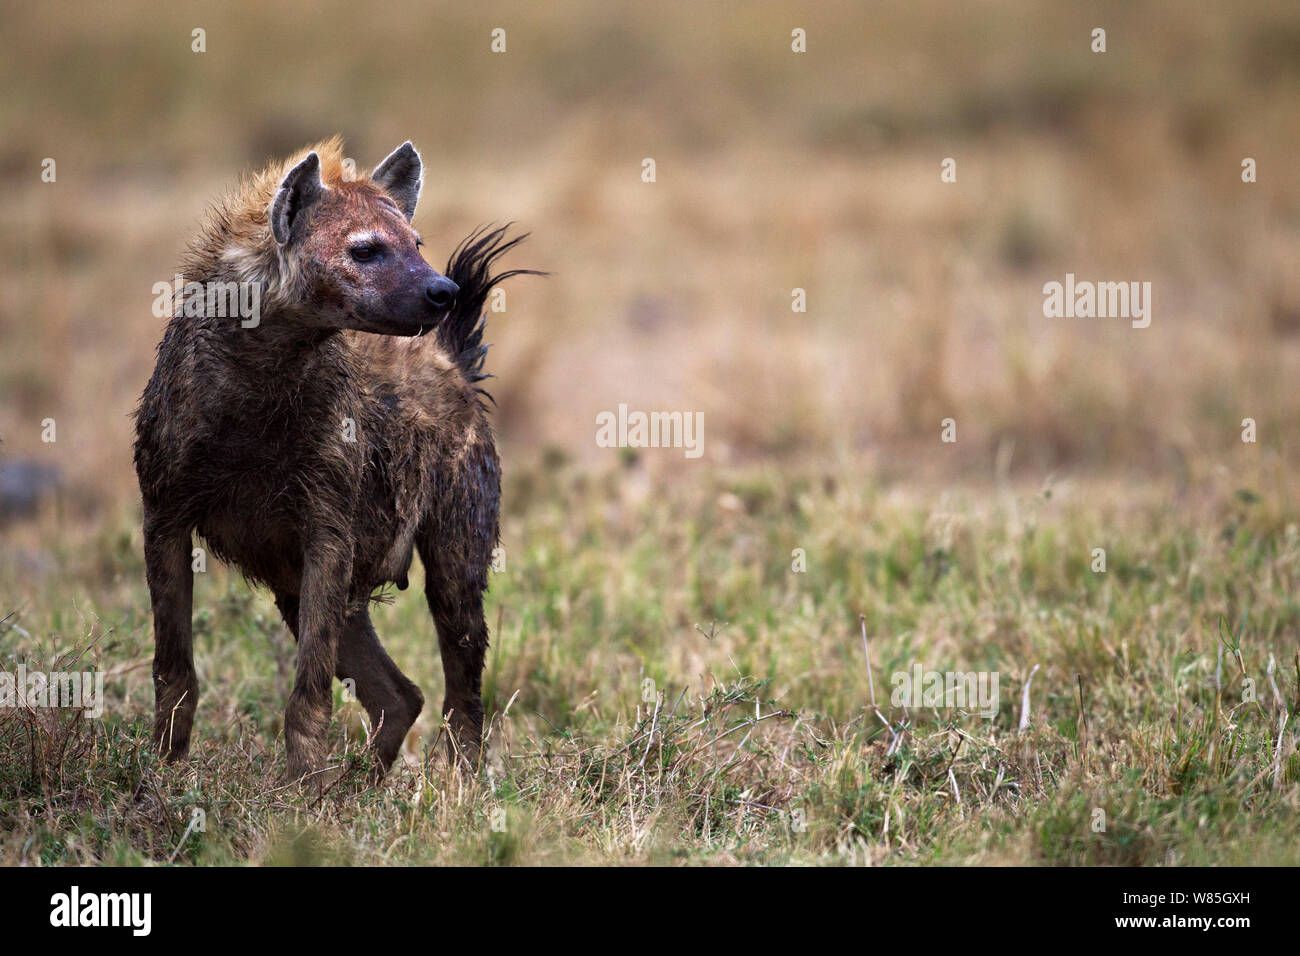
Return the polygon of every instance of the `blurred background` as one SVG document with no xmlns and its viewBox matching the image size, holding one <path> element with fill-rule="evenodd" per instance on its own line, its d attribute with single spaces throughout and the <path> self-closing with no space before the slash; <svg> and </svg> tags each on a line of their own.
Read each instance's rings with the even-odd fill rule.
<svg viewBox="0 0 1300 956">
<path fill-rule="evenodd" d="M 1245 416 L 1259 422 L 1259 449 L 1285 465 L 1293 458 L 1300 356 L 1300 6 L 1284 0 L 1233 5 L 1170 3 L 897 2 L 429 4 L 126 3 L 83 7 L 3 2 L 0 122 L 0 461 L 6 462 L 9 521 L 57 468 L 62 514 L 84 521 L 136 507 L 129 414 L 150 372 L 163 322 L 152 315 L 153 283 L 168 280 L 204 206 L 245 171 L 336 132 L 360 167 L 369 168 L 408 137 L 423 152 L 427 182 L 416 221 L 435 266 L 478 223 L 513 220 L 534 236 L 509 262 L 554 273 L 509 284 L 508 312 L 489 316 L 490 368 L 507 471 L 550 458 L 585 465 L 688 472 L 760 461 L 791 468 L 826 462 L 886 481 L 978 479 L 982 476 L 1104 473 L 1130 483 L 1233 462 Z M 595 415 L 618 407 L 705 412 L 704 457 L 691 462 L 673 450 L 629 456 L 595 446 Z M 1070 272 L 1082 279 L 1152 282 L 1153 323 L 1141 331 L 1118 319 L 1044 319 L 1042 286 Z M 957 445 L 938 441 L 943 417 L 958 421 Z M 1258 183 L 1241 182 L 1242 158 L 1257 161 Z M 939 181 L 943 158 L 956 159 L 957 183 Z M 1107 29 L 1107 53 L 1092 53 L 1090 32 Z M 41 443 L 44 418 L 57 420 L 57 444 Z M 792 29 L 806 30 L 807 53 L 791 52 Z M 792 289 L 806 289 L 807 313 L 791 311 Z M 506 53 L 491 52 L 492 29 L 506 30 Z M 656 160 L 657 182 L 641 181 L 643 158 Z M 57 182 L 41 182 L 43 159 L 56 160 Z M 202 28 L 207 52 L 192 51 L 194 29 Z"/>
</svg>

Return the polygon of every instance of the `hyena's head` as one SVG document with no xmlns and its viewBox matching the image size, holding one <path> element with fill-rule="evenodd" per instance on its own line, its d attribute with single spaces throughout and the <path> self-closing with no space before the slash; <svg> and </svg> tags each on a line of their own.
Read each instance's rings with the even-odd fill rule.
<svg viewBox="0 0 1300 956">
<path fill-rule="evenodd" d="M 285 175 L 269 209 L 270 226 L 283 264 L 294 280 L 296 314 L 313 326 L 409 336 L 433 329 L 453 305 L 459 287 L 428 265 L 419 251 L 422 241 L 410 224 L 421 191 L 422 165 L 418 153 L 408 141 L 386 158 L 368 180 L 322 182 L 320 157 L 313 151 Z"/>
</svg>

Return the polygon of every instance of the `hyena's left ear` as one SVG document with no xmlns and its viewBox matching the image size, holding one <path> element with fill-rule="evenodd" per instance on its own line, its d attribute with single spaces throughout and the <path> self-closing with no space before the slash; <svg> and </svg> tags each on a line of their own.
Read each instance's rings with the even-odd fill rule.
<svg viewBox="0 0 1300 956">
<path fill-rule="evenodd" d="M 374 169 L 371 179 L 388 193 L 397 204 L 409 222 L 413 217 L 420 194 L 422 182 L 422 164 L 419 154 L 408 140 L 395 150 Z"/>
<path fill-rule="evenodd" d="M 271 229 L 277 244 L 284 245 L 290 240 L 296 223 L 300 221 L 303 212 L 319 199 L 325 190 L 320 174 L 321 164 L 317 153 L 313 151 L 287 173 L 272 202 L 269 215 Z"/>
</svg>

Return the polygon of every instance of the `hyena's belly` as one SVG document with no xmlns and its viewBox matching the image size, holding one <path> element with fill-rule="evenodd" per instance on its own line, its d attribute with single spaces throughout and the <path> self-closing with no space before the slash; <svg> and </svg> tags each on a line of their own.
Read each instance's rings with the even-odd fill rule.
<svg viewBox="0 0 1300 956">
<path fill-rule="evenodd" d="M 197 531 L 216 557 L 236 567 L 248 578 L 265 584 L 280 594 L 299 594 L 304 556 L 304 544 L 299 527 L 294 523 L 273 518 L 258 520 L 218 513 L 210 515 L 197 526 Z"/>
</svg>

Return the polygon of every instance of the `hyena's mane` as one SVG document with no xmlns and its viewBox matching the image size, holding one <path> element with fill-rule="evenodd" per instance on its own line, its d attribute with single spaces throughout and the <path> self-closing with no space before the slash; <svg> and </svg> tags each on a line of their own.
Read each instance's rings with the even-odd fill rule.
<svg viewBox="0 0 1300 956">
<path fill-rule="evenodd" d="M 182 270 L 187 281 L 242 281 L 260 283 L 263 311 L 271 311 L 295 301 L 300 277 L 296 258 L 279 247 L 272 234 L 269 222 L 269 209 L 285 175 L 312 152 L 316 152 L 320 160 L 320 176 L 326 187 L 334 187 L 345 181 L 345 161 L 341 137 L 333 136 L 314 145 L 305 147 L 285 159 L 272 161 L 260 171 L 245 174 L 237 185 L 218 198 L 208 209 L 195 236 L 182 258 Z"/>
</svg>

